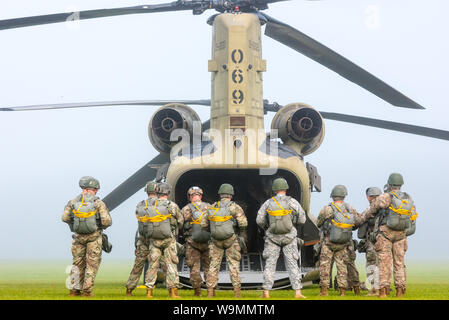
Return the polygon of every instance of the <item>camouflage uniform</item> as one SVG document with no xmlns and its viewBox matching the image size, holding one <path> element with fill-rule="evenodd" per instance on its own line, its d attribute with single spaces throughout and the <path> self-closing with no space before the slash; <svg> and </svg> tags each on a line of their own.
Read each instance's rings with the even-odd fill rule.
<svg viewBox="0 0 449 320">
<path fill-rule="evenodd" d="M 129 290 L 134 290 L 137 286 L 138 282 L 140 278 L 149 254 L 149 240 L 143 236 L 139 234 L 135 248 L 135 261 L 127 282 L 125 287 Z M 148 204 L 150 205 L 154 204 L 155 197 L 153 198 L 148 198 Z M 136 217 L 137 215 L 137 208 L 145 205 L 145 201 L 141 201 L 136 208 Z"/>
<path fill-rule="evenodd" d="M 178 233 L 178 228 L 181 228 L 184 222 L 182 214 L 178 206 L 174 202 L 164 199 L 158 199 L 159 203 L 168 202 L 168 211 L 172 216 L 171 220 L 172 232 L 172 237 L 163 240 L 151 239 L 149 241 L 149 256 L 148 260 L 149 266 L 145 278 L 145 286 L 152 290 L 157 279 L 158 268 L 163 257 L 165 261 L 167 270 L 166 273 L 166 285 L 167 289 L 175 288 L 179 288 L 179 277 L 177 267 L 178 262 L 176 237 Z"/>
<path fill-rule="evenodd" d="M 184 224 L 186 244 L 186 251 L 185 255 L 187 264 L 190 269 L 190 281 L 193 288 L 200 288 L 203 282 L 200 271 L 202 265 L 205 279 L 207 279 L 210 264 L 209 247 L 209 242 L 201 243 L 195 242 L 192 238 L 192 224 L 194 223 L 192 213 L 192 203 L 182 208 L 182 212 L 184 220 Z M 194 203 L 201 211 L 205 215 L 196 223 L 200 223 L 207 214 L 207 208 L 211 205 L 203 201 L 198 201 Z"/>
<path fill-rule="evenodd" d="M 359 273 L 356 267 L 355 263 L 356 257 L 356 253 L 353 240 L 351 240 L 347 248 L 348 254 L 348 260 L 347 264 L 348 274 L 348 289 L 353 289 L 357 287 L 360 287 L 360 282 Z"/>
<path fill-rule="evenodd" d="M 231 281 L 234 288 L 240 289 L 241 285 L 240 272 L 241 249 L 236 234 L 225 240 L 215 240 L 213 237 L 209 246 L 210 254 L 210 265 L 206 283 L 208 288 L 215 288 L 218 282 L 218 278 L 222 259 L 224 252 L 226 255 L 226 259 L 229 268 Z M 229 206 L 231 216 L 237 223 L 239 229 L 246 229 L 248 225 L 247 219 L 242 208 L 233 201 Z M 209 212 L 207 219 L 202 219 L 201 226 L 205 230 L 210 231 Z M 223 197 L 220 202 L 224 203 L 232 200 Z M 211 207 L 217 207 L 218 203 L 214 203 Z"/>
<path fill-rule="evenodd" d="M 320 286 L 323 287 L 328 288 L 330 284 L 331 268 L 334 260 L 337 267 L 337 284 L 340 289 L 345 289 L 349 288 L 348 277 L 348 264 L 350 260 L 348 248 L 349 243 L 338 244 L 330 242 L 329 235 L 325 232 L 321 232 L 321 249 L 319 265 L 320 263 Z M 334 217 L 334 212 L 330 204 L 321 210 L 317 219 L 317 225 L 319 228 L 323 227 L 324 223 Z M 365 218 L 361 217 L 349 204 L 344 203 L 348 210 L 355 218 L 355 227 L 366 221 Z"/>
<path fill-rule="evenodd" d="M 394 281 L 395 287 L 404 290 L 406 286 L 404 257 L 407 249 L 407 244 L 406 231 L 396 231 L 391 229 L 386 225 L 381 225 L 379 228 L 379 233 L 376 238 L 375 249 L 377 253 L 379 270 L 380 288 L 389 288 L 393 269 Z M 366 216 L 371 217 L 376 214 L 382 209 L 386 209 L 392 204 L 392 196 L 388 193 L 384 193 L 376 198 L 364 212 Z"/>
<path fill-rule="evenodd" d="M 281 249 L 283 251 L 289 273 L 290 281 L 293 289 L 297 290 L 301 289 L 300 273 L 298 265 L 299 255 L 298 247 L 296 238 L 297 236 L 297 230 L 295 225 L 305 224 L 306 220 L 305 212 L 296 199 L 290 197 L 289 204 L 289 208 L 283 208 L 286 210 L 293 210 L 291 214 L 294 224 L 293 228 L 287 234 L 274 234 L 267 228 L 268 220 L 268 215 L 267 210 L 270 203 L 271 199 L 267 200 L 261 207 L 258 212 L 256 220 L 257 225 L 266 231 L 265 243 L 264 246 L 263 257 L 266 261 L 264 272 L 264 279 L 263 290 L 271 290 L 273 285 L 277 262 Z M 277 195 L 276 198 L 281 197 L 288 197 L 285 195 Z"/>
<path fill-rule="evenodd" d="M 370 283 L 372 290 L 376 290 L 376 291 L 380 289 L 379 274 L 378 260 L 377 253 L 375 249 L 375 235 L 373 235 L 374 229 L 374 222 L 372 217 L 367 223 L 366 242 L 365 249 L 366 247 L 366 270 L 367 282 Z M 371 204 L 374 199 L 369 203 Z"/>
<path fill-rule="evenodd" d="M 100 227 L 94 232 L 90 234 L 81 234 L 75 233 L 72 242 L 72 249 L 73 263 L 70 276 L 71 282 L 71 290 L 84 291 L 82 293 L 91 294 L 94 286 L 95 278 L 101 262 L 102 252 L 102 230 L 112 225 L 112 220 L 105 203 L 98 198 L 94 202 L 94 206 L 98 213 L 100 222 Z M 62 221 L 70 225 L 71 225 L 73 217 L 74 204 L 80 201 L 83 195 L 80 195 L 68 202 L 64 209 L 62 217 Z"/>
</svg>

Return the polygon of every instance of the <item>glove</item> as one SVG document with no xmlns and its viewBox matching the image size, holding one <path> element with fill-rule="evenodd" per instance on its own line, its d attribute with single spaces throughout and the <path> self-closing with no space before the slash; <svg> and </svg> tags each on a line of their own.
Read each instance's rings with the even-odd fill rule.
<svg viewBox="0 0 449 320">
<path fill-rule="evenodd" d="M 246 228 L 244 229 L 240 229 L 240 232 L 238 238 L 239 244 L 243 252 L 243 253 L 247 254 L 248 253 L 247 246 L 247 232 Z"/>
<path fill-rule="evenodd" d="M 102 250 L 106 252 L 106 253 L 110 253 L 112 249 L 112 245 L 108 240 L 108 239 L 107 235 L 103 233 L 102 236 Z"/>
<path fill-rule="evenodd" d="M 297 244 L 299 249 L 303 247 L 304 243 L 304 240 L 300 238 L 295 239 L 297 240 Z"/>
</svg>

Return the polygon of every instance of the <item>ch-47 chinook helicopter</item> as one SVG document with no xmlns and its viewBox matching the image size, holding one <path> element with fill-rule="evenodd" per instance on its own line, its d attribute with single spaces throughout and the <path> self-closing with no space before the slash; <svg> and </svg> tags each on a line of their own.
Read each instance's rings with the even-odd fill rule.
<svg viewBox="0 0 449 320">
<path fill-rule="evenodd" d="M 397 107 L 420 109 L 424 108 L 385 83 L 340 55 L 292 27 L 269 16 L 263 12 L 269 4 L 283 0 L 192 0 L 153 5 L 74 12 L 13 19 L 0 21 L 0 30 L 18 28 L 59 22 L 144 13 L 191 10 L 196 16 L 211 8 L 219 12 L 207 20 L 213 28 L 212 57 L 208 64 L 212 80 L 211 99 L 176 101 L 165 100 L 119 101 L 41 105 L 2 108 L 3 111 L 18 111 L 120 105 L 161 105 L 150 120 L 148 131 L 150 141 L 160 153 L 103 199 L 112 211 L 151 180 L 164 180 L 172 186 L 171 198 L 181 207 L 187 203 L 186 194 L 188 187 L 195 185 L 206 190 L 204 201 L 215 202 L 217 188 L 224 182 L 233 184 L 235 191 L 234 200 L 243 207 L 249 221 L 248 234 L 248 254 L 243 255 L 241 266 L 242 287 L 258 288 L 262 282 L 263 260 L 261 256 L 263 248 L 263 232 L 256 227 L 255 218 L 258 208 L 271 194 L 271 184 L 275 177 L 284 177 L 290 186 L 289 194 L 298 200 L 307 213 L 307 221 L 298 231 L 298 236 L 305 241 L 301 251 L 300 267 L 305 279 L 312 279 L 312 271 L 316 268 L 313 246 L 319 239 L 318 230 L 310 211 L 311 191 L 321 191 L 319 174 L 314 166 L 304 162 L 304 157 L 317 150 L 324 138 L 325 127 L 323 118 L 392 130 L 441 139 L 449 140 L 449 132 L 430 128 L 336 113 L 320 112 L 303 103 L 293 103 L 284 107 L 263 99 L 262 75 L 266 68 L 266 61 L 262 59 L 261 29 L 265 25 L 265 35 L 307 56 Z M 286 269 L 281 258 L 277 267 L 275 287 L 282 288 L 290 285 Z M 211 106 L 210 120 L 201 124 L 198 115 L 189 105 Z M 232 287 L 223 262 L 218 285 L 223 288 Z M 271 125 L 271 132 L 266 135 L 264 127 L 264 115 L 268 112 L 276 112 Z M 182 260 L 179 269 L 182 282 L 188 286 L 188 269 Z"/>
</svg>

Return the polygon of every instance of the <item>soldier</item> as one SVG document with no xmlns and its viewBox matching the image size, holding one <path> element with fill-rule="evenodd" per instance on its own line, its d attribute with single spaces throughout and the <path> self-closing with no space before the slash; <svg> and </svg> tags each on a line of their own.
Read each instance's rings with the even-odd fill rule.
<svg viewBox="0 0 449 320">
<path fill-rule="evenodd" d="M 305 212 L 297 200 L 285 194 L 289 187 L 286 180 L 282 178 L 278 178 L 273 181 L 272 190 L 276 195 L 264 203 L 259 210 L 257 215 L 256 222 L 259 227 L 265 230 L 266 235 L 263 256 L 266 261 L 264 272 L 263 298 L 270 298 L 269 292 L 272 288 L 274 281 L 274 277 L 277 261 L 282 248 L 288 268 L 290 281 L 295 294 L 295 298 L 306 298 L 301 292 L 300 274 L 298 264 L 299 255 L 296 226 L 306 223 Z"/>
<path fill-rule="evenodd" d="M 201 227 L 211 233 L 210 254 L 210 265 L 208 275 L 206 280 L 207 288 L 207 296 L 212 298 L 215 294 L 215 288 L 217 284 L 222 259 L 224 252 L 226 255 L 226 259 L 230 272 L 230 276 L 234 290 L 235 297 L 241 297 L 241 285 L 240 272 L 241 248 L 246 254 L 247 234 L 247 230 L 248 222 L 243 210 L 240 206 L 231 200 L 234 194 L 233 186 L 229 184 L 222 184 L 219 189 L 218 193 L 221 200 L 213 204 L 208 210 L 207 215 L 207 219 L 202 219 L 201 223 Z M 236 229 L 238 229 L 239 236 L 236 236 Z"/>
<path fill-rule="evenodd" d="M 107 228 L 112 224 L 112 220 L 106 205 L 96 195 L 100 186 L 99 181 L 94 178 L 89 176 L 85 176 L 80 179 L 79 184 L 82 190 L 81 194 L 69 202 L 65 207 L 62 217 L 62 221 L 68 224 L 72 232 L 74 232 L 72 246 L 73 263 L 70 276 L 71 282 L 70 296 L 93 296 L 93 290 L 95 278 L 101 261 L 102 251 L 102 230 Z"/>
<path fill-rule="evenodd" d="M 143 270 L 146 261 L 147 261 L 149 253 L 149 240 L 145 234 L 145 225 L 146 207 L 154 205 L 154 203 L 157 198 L 156 189 L 158 183 L 151 181 L 146 184 L 144 189 L 149 198 L 138 203 L 135 213 L 138 221 L 138 237 L 136 245 L 135 254 L 135 262 L 130 274 L 129 278 L 126 284 L 126 295 L 131 296 L 133 291 L 136 287 Z"/>
<path fill-rule="evenodd" d="M 361 240 L 359 246 L 359 252 L 366 252 L 366 270 L 367 282 L 369 282 L 371 286 L 368 296 L 378 296 L 380 287 L 379 286 L 379 274 L 378 261 L 377 254 L 375 248 L 375 236 L 373 233 L 376 222 L 376 217 L 372 217 L 359 228 L 358 232 L 358 236 Z M 382 194 L 381 189 L 376 187 L 371 187 L 366 189 L 366 197 L 370 205 L 376 198 Z"/>
<path fill-rule="evenodd" d="M 379 196 L 371 202 L 369 208 L 364 211 L 365 215 L 370 218 L 374 215 L 379 215 L 378 228 L 375 227 L 376 238 L 375 249 L 377 253 L 379 269 L 380 288 L 379 297 L 386 297 L 390 285 L 393 268 L 394 281 L 397 297 L 402 297 L 406 286 L 406 274 L 404 262 L 405 251 L 407 250 L 407 240 L 406 235 L 412 224 L 411 221 L 415 221 L 417 216 L 413 201 L 407 193 L 401 191 L 401 187 L 404 183 L 402 175 L 398 173 L 392 173 L 387 180 L 388 188 L 387 192 Z"/>
<path fill-rule="evenodd" d="M 330 195 L 333 200 L 333 202 L 323 208 L 320 212 L 317 221 L 317 226 L 322 229 L 321 238 L 320 269 L 320 284 L 321 290 L 319 295 L 324 296 L 328 296 L 328 289 L 330 282 L 330 273 L 332 261 L 334 258 L 337 268 L 337 280 L 340 296 L 344 296 L 345 292 L 348 287 L 348 270 L 347 265 L 349 261 L 348 252 L 347 248 L 352 240 L 352 229 L 365 221 L 360 216 L 348 203 L 344 202 L 347 192 L 346 186 L 341 185 L 337 185 L 332 190 Z"/>
<path fill-rule="evenodd" d="M 190 187 L 187 193 L 190 203 L 181 209 L 184 220 L 184 232 L 186 243 L 186 262 L 190 270 L 190 281 L 194 290 L 194 296 L 201 296 L 201 286 L 203 282 L 200 271 L 202 263 L 205 278 L 206 280 L 210 264 L 209 251 L 209 247 L 210 233 L 201 228 L 201 222 L 210 204 L 202 201 L 203 190 L 198 187 Z"/>
<path fill-rule="evenodd" d="M 156 190 L 158 198 L 153 205 L 148 205 L 145 209 L 145 219 L 140 219 L 146 224 L 144 228 L 147 238 L 149 238 L 149 248 L 148 269 L 145 278 L 145 284 L 147 288 L 147 297 L 152 298 L 153 289 L 157 278 L 157 274 L 162 256 L 164 257 L 167 268 L 166 277 L 166 286 L 169 292 L 169 296 L 173 298 L 179 298 L 177 290 L 179 286 L 179 278 L 177 268 L 178 261 L 176 237 L 178 233 L 178 228 L 182 227 L 183 223 L 183 218 L 179 208 L 174 202 L 167 200 L 170 193 L 170 186 L 166 183 L 158 183 Z"/>
</svg>

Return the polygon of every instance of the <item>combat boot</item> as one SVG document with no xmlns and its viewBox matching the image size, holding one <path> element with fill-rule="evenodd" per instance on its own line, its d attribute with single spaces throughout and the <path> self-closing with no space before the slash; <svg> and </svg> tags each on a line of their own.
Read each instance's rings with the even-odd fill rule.
<svg viewBox="0 0 449 320">
<path fill-rule="evenodd" d="M 346 289 L 344 288 L 339 288 L 340 294 L 340 296 L 345 296 Z"/>
<path fill-rule="evenodd" d="M 82 291 L 81 296 L 86 297 L 92 297 L 94 296 L 92 292 L 86 291 Z"/>
<path fill-rule="evenodd" d="M 268 298 L 269 299 L 270 298 L 269 291 L 270 290 L 264 290 L 262 296 L 262 298 Z"/>
<path fill-rule="evenodd" d="M 240 287 L 234 287 L 234 294 L 235 298 L 241 298 L 241 291 Z"/>
<path fill-rule="evenodd" d="M 81 291 L 79 290 L 70 290 L 69 296 L 79 296 L 81 295 Z"/>
<path fill-rule="evenodd" d="M 126 296 L 132 296 L 132 290 L 131 289 L 127 289 L 126 292 Z"/>
<path fill-rule="evenodd" d="M 396 290 L 396 297 L 401 298 L 403 297 L 404 291 L 402 287 L 397 287 Z"/>
<path fill-rule="evenodd" d="M 383 287 L 381 289 L 380 287 L 379 294 L 379 298 L 386 298 L 387 296 L 387 288 Z"/>
<path fill-rule="evenodd" d="M 215 293 L 214 288 L 209 288 L 208 286 L 207 291 L 207 297 L 208 297 L 210 298 L 215 296 Z"/>
<path fill-rule="evenodd" d="M 360 295 L 361 294 L 360 291 L 360 287 L 358 286 L 354 286 L 353 288 L 355 296 L 356 295 Z"/>
<path fill-rule="evenodd" d="M 367 296 L 379 296 L 379 289 L 371 289 L 369 293 L 368 292 Z"/>
<path fill-rule="evenodd" d="M 153 290 L 149 288 L 147 288 L 147 296 L 146 294 L 147 298 L 153 298 L 152 292 Z"/>
<path fill-rule="evenodd" d="M 319 296 L 328 296 L 328 288 L 326 286 L 322 286 L 321 289 L 320 294 L 319 292 Z"/>
<path fill-rule="evenodd" d="M 174 298 L 180 298 L 180 296 L 178 296 L 177 288 L 170 288 L 169 291 L 169 297 Z"/>
<path fill-rule="evenodd" d="M 198 296 L 201 297 L 201 289 L 199 286 L 198 288 L 194 288 L 194 296 Z"/>
<path fill-rule="evenodd" d="M 303 295 L 302 294 L 301 290 L 295 290 L 295 298 L 299 298 L 304 299 L 307 298 Z"/>
</svg>

